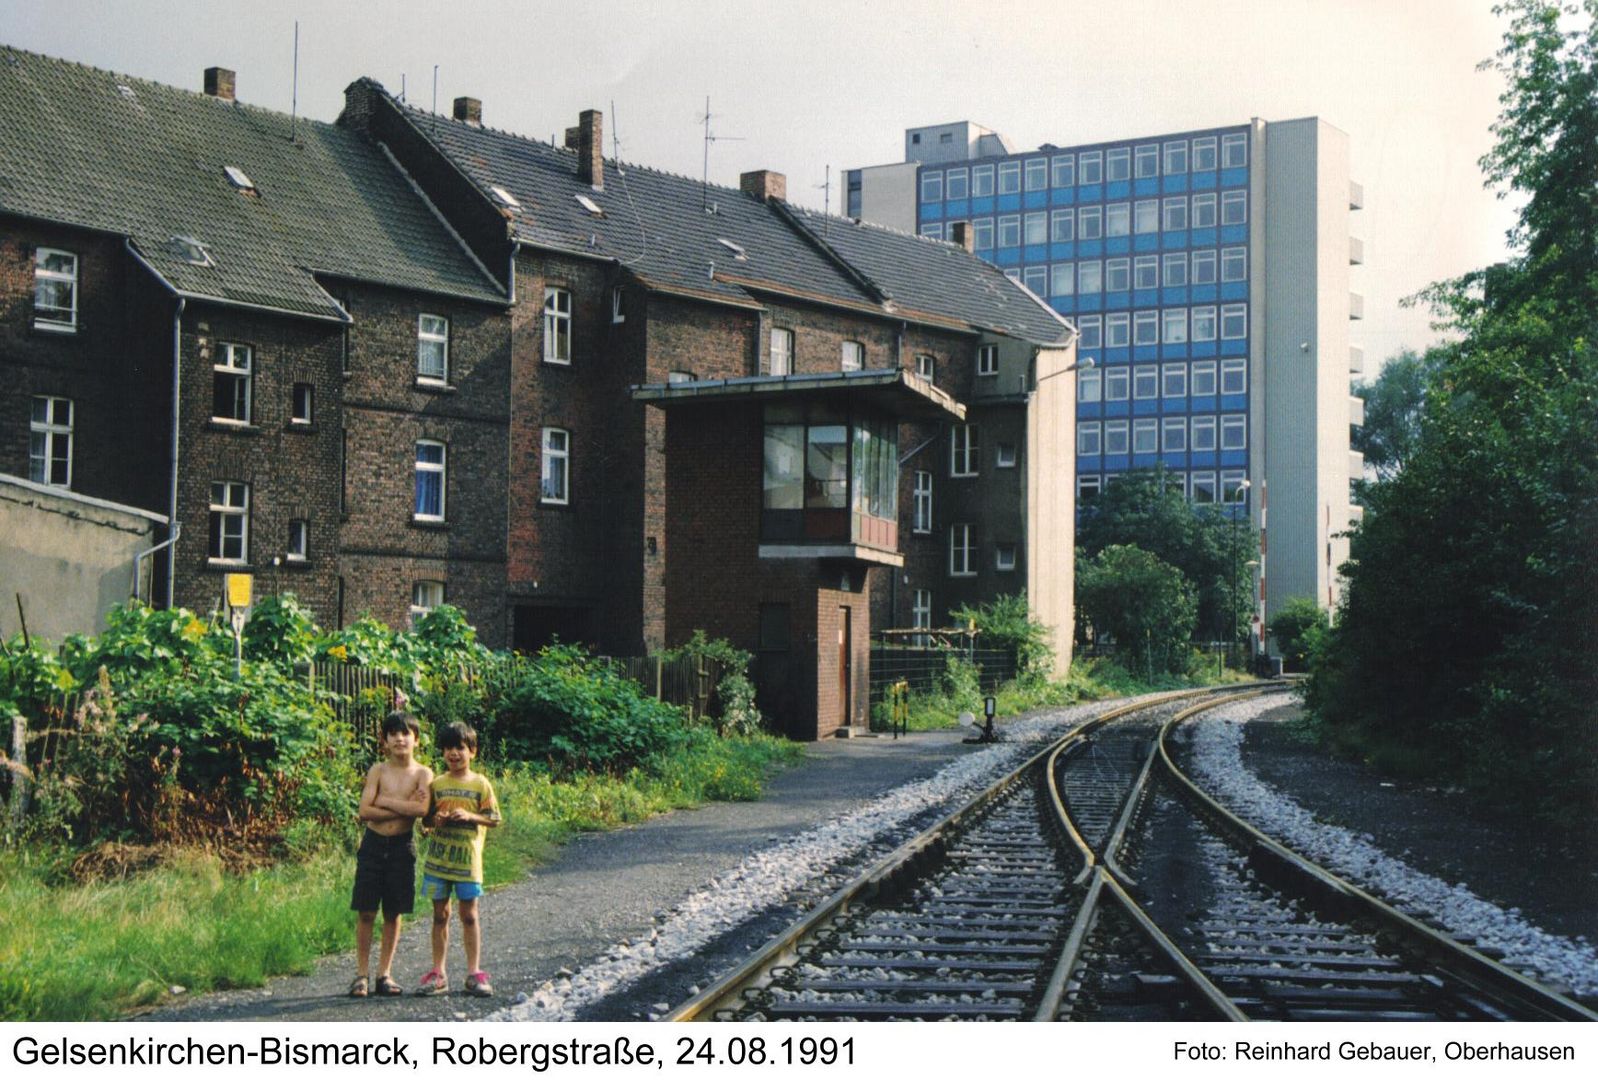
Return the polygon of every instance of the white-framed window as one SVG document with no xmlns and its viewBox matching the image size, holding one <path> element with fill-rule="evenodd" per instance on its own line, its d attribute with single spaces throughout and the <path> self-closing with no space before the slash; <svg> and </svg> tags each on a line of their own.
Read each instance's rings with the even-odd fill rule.
<svg viewBox="0 0 1598 1080">
<path fill-rule="evenodd" d="M 1072 241 L 1074 237 L 1075 213 L 1072 208 L 1052 210 L 1050 220 L 1050 241 L 1059 243 Z"/>
<path fill-rule="evenodd" d="M 1017 450 L 1015 444 L 1001 442 L 996 445 L 996 453 L 995 462 L 996 468 L 1015 468 L 1017 463 Z"/>
<path fill-rule="evenodd" d="M 1166 344 L 1185 344 L 1188 339 L 1188 313 L 1186 308 L 1172 308 L 1162 310 L 1162 341 Z"/>
<path fill-rule="evenodd" d="M 445 600 L 445 583 L 437 580 L 421 580 L 413 583 L 410 611 L 410 617 L 413 624 L 429 612 L 444 604 Z"/>
<path fill-rule="evenodd" d="M 447 382 L 449 355 L 449 320 L 441 316 L 423 313 L 418 316 L 418 379 L 425 382 L 440 383 Z"/>
<path fill-rule="evenodd" d="M 931 471 L 917 470 L 914 475 L 912 532 L 922 534 L 931 533 L 933 518 L 933 479 Z"/>
<path fill-rule="evenodd" d="M 1000 572 L 1012 572 L 1016 569 L 1017 549 L 1014 543 L 995 545 L 995 569 Z"/>
<path fill-rule="evenodd" d="M 1078 182 L 1083 185 L 1092 185 L 1101 183 L 1103 179 L 1103 151 L 1089 151 L 1078 154 L 1078 167 L 1079 171 Z"/>
<path fill-rule="evenodd" d="M 772 328 L 770 332 L 769 374 L 776 376 L 786 376 L 793 374 L 794 336 L 793 331 L 785 328 Z"/>
<path fill-rule="evenodd" d="M 1172 198 L 1166 198 L 1163 202 L 1163 218 L 1162 223 L 1164 231 L 1179 231 L 1187 228 L 1188 202 L 1184 195 Z"/>
<path fill-rule="evenodd" d="M 1223 414 L 1220 419 L 1220 448 L 1224 451 L 1245 450 L 1247 445 L 1246 418 L 1243 414 Z"/>
<path fill-rule="evenodd" d="M 945 197 L 950 200 L 963 199 L 967 198 L 969 193 L 969 170 L 963 167 L 949 170 L 945 175 Z"/>
<path fill-rule="evenodd" d="M 1021 185 L 1021 163 L 1017 161 L 1000 162 L 998 169 L 998 193 L 1002 195 L 1019 193 Z"/>
<path fill-rule="evenodd" d="M 934 356 L 929 354 L 918 354 L 915 358 L 915 369 L 918 376 L 929 382 L 935 381 L 935 375 L 936 361 Z"/>
<path fill-rule="evenodd" d="M 1138 419 L 1133 422 L 1133 442 L 1132 449 L 1134 454 L 1152 454 L 1158 452 L 1158 444 L 1159 434 L 1158 427 L 1159 421 L 1152 418 Z"/>
<path fill-rule="evenodd" d="M 925 238 L 942 240 L 943 236 L 943 224 L 940 222 L 932 222 L 922 224 L 919 231 L 919 235 Z"/>
<path fill-rule="evenodd" d="M 248 346 L 219 342 L 215 347 L 215 360 L 213 364 L 213 420 L 230 423 L 249 424 L 252 417 L 252 349 Z"/>
<path fill-rule="evenodd" d="M 979 448 L 979 428 L 973 424 L 956 424 L 951 427 L 950 475 L 956 477 L 965 477 L 977 475 L 980 457 Z"/>
<path fill-rule="evenodd" d="M 1223 249 L 1220 254 L 1220 273 L 1222 282 L 1231 282 L 1247 280 L 1247 270 L 1246 249 L 1241 247 Z"/>
<path fill-rule="evenodd" d="M 1102 481 L 1099 475 L 1080 475 L 1077 479 L 1077 501 L 1078 507 L 1088 506 L 1095 502 L 1102 489 Z"/>
<path fill-rule="evenodd" d="M 1098 349 L 1102 347 L 1102 319 L 1099 315 L 1080 316 L 1077 321 L 1077 325 L 1080 337 L 1078 344 L 1080 350 Z"/>
<path fill-rule="evenodd" d="M 1052 176 L 1052 187 L 1057 188 L 1065 188 L 1074 186 L 1075 158 L 1073 154 L 1054 155 L 1051 166 Z"/>
<path fill-rule="evenodd" d="M 307 519 L 290 519 L 288 526 L 288 533 L 285 557 L 289 562 L 303 562 L 307 560 L 309 555 L 309 523 Z"/>
<path fill-rule="evenodd" d="M 1107 260 L 1105 264 L 1105 292 L 1124 292 L 1130 288 L 1130 260 L 1124 257 Z"/>
<path fill-rule="evenodd" d="M 1023 282 L 1026 287 L 1039 297 L 1047 294 L 1049 279 L 1049 268 L 1045 266 L 1029 266 L 1023 270 Z"/>
<path fill-rule="evenodd" d="M 241 564 L 247 562 L 249 515 L 249 484 L 235 481 L 213 481 L 210 486 L 209 525 L 209 558 L 210 562 Z"/>
<path fill-rule="evenodd" d="M 1136 147 L 1134 153 L 1134 177 L 1139 178 L 1147 178 L 1159 175 L 1160 153 L 1158 144 L 1149 144 Z"/>
<path fill-rule="evenodd" d="M 950 533 L 949 562 L 949 576 L 974 576 L 972 527 L 969 523 L 951 524 Z"/>
<path fill-rule="evenodd" d="M 415 485 L 414 516 L 416 520 L 441 522 L 445 520 L 446 510 L 446 463 L 447 451 L 444 443 L 430 440 L 418 440 L 415 445 Z"/>
<path fill-rule="evenodd" d="M 1164 487 L 1166 491 L 1172 492 L 1185 499 L 1187 494 L 1186 477 L 1185 473 L 1174 471 L 1166 471 L 1164 475 Z"/>
<path fill-rule="evenodd" d="M 1047 242 L 1048 234 L 1048 216 L 1046 212 L 1040 211 L 1027 213 L 1024 217 L 1023 236 L 1023 242 L 1028 245 L 1035 245 Z"/>
<path fill-rule="evenodd" d="M 995 173 L 993 164 L 973 166 L 972 173 L 972 196 L 977 197 L 985 197 L 994 195 L 994 177 Z"/>
<path fill-rule="evenodd" d="M 1242 303 L 1223 305 L 1220 310 L 1220 335 L 1223 340 L 1236 340 L 1246 337 L 1246 326 L 1247 322 L 1246 305 Z"/>
<path fill-rule="evenodd" d="M 1129 203 L 1123 202 L 1106 204 L 1105 211 L 1105 235 L 1111 237 L 1126 236 L 1130 234 L 1131 228 L 1131 208 Z"/>
<path fill-rule="evenodd" d="M 1211 452 L 1215 450 L 1217 445 L 1217 434 L 1216 417 L 1211 415 L 1196 416 L 1191 419 L 1191 449 L 1195 452 Z"/>
<path fill-rule="evenodd" d="M 1214 396 L 1217 391 L 1217 363 L 1212 360 L 1193 362 L 1191 392 L 1194 397 Z"/>
<path fill-rule="evenodd" d="M 1126 312 L 1110 313 L 1105 318 L 1105 348 L 1118 348 L 1127 347 L 1130 342 L 1130 314 Z"/>
<path fill-rule="evenodd" d="M 1223 470 L 1220 474 L 1220 485 L 1221 501 L 1227 504 L 1240 505 L 1246 503 L 1246 493 L 1248 489 L 1244 487 L 1245 473 L 1241 470 Z"/>
<path fill-rule="evenodd" d="M 858 371 L 864 368 L 864 349 L 863 344 L 857 341 L 844 341 L 841 347 L 840 370 L 845 371 Z"/>
<path fill-rule="evenodd" d="M 1192 340 L 1196 342 L 1215 341 L 1217 330 L 1216 308 L 1212 306 L 1197 306 L 1191 309 L 1191 332 Z"/>
<path fill-rule="evenodd" d="M 1003 215 L 998 218 L 998 247 L 1017 247 L 1020 242 L 1020 215 Z"/>
<path fill-rule="evenodd" d="M 1073 296 L 1075 283 L 1075 274 L 1074 263 L 1057 263 L 1052 265 L 1050 275 L 1050 296 Z"/>
<path fill-rule="evenodd" d="M 1185 452 L 1187 443 L 1187 421 L 1185 417 L 1164 417 L 1161 422 L 1161 431 L 1163 452 L 1176 453 Z"/>
<path fill-rule="evenodd" d="M 1194 172 L 1215 170 L 1217 164 L 1217 139 L 1213 136 L 1194 139 L 1192 145 L 1192 168 Z"/>
<path fill-rule="evenodd" d="M 1157 345 L 1159 340 L 1159 333 L 1158 312 L 1151 310 L 1142 310 L 1134 313 L 1133 322 L 1133 345 Z"/>
<path fill-rule="evenodd" d="M 626 294 L 624 288 L 618 285 L 612 288 L 611 299 L 612 320 L 613 324 L 626 322 Z"/>
<path fill-rule="evenodd" d="M 1134 205 L 1133 224 L 1134 231 L 1138 234 L 1145 234 L 1158 232 L 1160 223 L 1159 210 L 1159 201 L 1156 199 L 1138 200 Z"/>
<path fill-rule="evenodd" d="M 940 202 L 943 198 L 943 176 L 942 172 L 931 171 L 922 173 L 920 193 L 922 203 Z"/>
<path fill-rule="evenodd" d="M 979 346 L 977 354 L 977 376 L 988 376 L 997 375 L 999 370 L 998 353 L 998 346 L 993 344 Z"/>
<path fill-rule="evenodd" d="M 570 432 L 564 429 L 547 427 L 542 432 L 541 476 L 540 501 L 546 504 L 567 505 L 569 501 L 569 470 Z"/>
<path fill-rule="evenodd" d="M 1102 386 L 1102 370 L 1096 367 L 1078 369 L 1078 402 L 1083 403 L 1096 403 L 1101 400 Z"/>
<path fill-rule="evenodd" d="M 1136 257 L 1133 266 L 1133 287 L 1139 290 L 1146 290 L 1158 288 L 1159 282 L 1159 257 L 1154 255 Z"/>
<path fill-rule="evenodd" d="M 1225 192 L 1221 194 L 1221 224 L 1226 225 L 1237 225 L 1247 223 L 1247 191 L 1239 189 Z"/>
<path fill-rule="evenodd" d="M 1187 173 L 1188 165 L 1188 143 L 1184 140 L 1164 143 L 1164 171 L 1166 175 Z"/>
<path fill-rule="evenodd" d="M 556 287 L 546 287 L 545 292 L 543 323 L 543 360 L 547 363 L 569 365 L 572 361 L 572 297 L 569 290 Z"/>
<path fill-rule="evenodd" d="M 930 590 L 916 588 L 913 592 L 912 607 L 912 628 L 919 629 L 931 629 L 932 595 Z"/>
<path fill-rule="evenodd" d="M 1096 260 L 1078 263 L 1076 271 L 1077 281 L 1077 289 L 1080 294 L 1096 294 L 1102 292 L 1103 282 L 1103 272 L 1102 263 Z"/>
<path fill-rule="evenodd" d="M 1042 190 L 1048 187 L 1048 161 L 1044 158 L 1032 158 L 1025 161 L 1025 190 L 1030 191 Z"/>
<path fill-rule="evenodd" d="M 973 245 L 975 250 L 981 251 L 991 249 L 994 244 L 994 226 L 993 219 L 989 217 L 976 218 L 972 224 Z"/>
<path fill-rule="evenodd" d="M 1104 454 L 1109 455 L 1126 455 L 1129 451 L 1129 426 L 1126 420 L 1113 420 L 1105 422 L 1104 437 Z"/>
<path fill-rule="evenodd" d="M 1191 202 L 1192 227 L 1196 229 L 1201 228 L 1211 228 L 1216 225 L 1217 217 L 1217 197 L 1214 192 L 1193 195 Z"/>
<path fill-rule="evenodd" d="M 1216 253 L 1214 249 L 1193 251 L 1190 255 L 1191 271 L 1191 283 L 1196 286 L 1214 284 L 1216 280 Z"/>
<path fill-rule="evenodd" d="M 1131 149 L 1126 147 L 1110 149 L 1106 154 L 1106 179 L 1110 182 L 1124 181 L 1131 178 Z"/>
<path fill-rule="evenodd" d="M 1166 288 L 1185 287 L 1188 283 L 1188 260 L 1186 252 L 1173 252 L 1162 255 L 1162 278 Z"/>
<path fill-rule="evenodd" d="M 31 482 L 70 489 L 72 480 L 74 414 L 74 404 L 70 399 L 41 395 L 31 399 L 29 457 L 29 478 Z"/>
<path fill-rule="evenodd" d="M 1247 165 L 1247 135 L 1243 133 L 1235 133 L 1221 136 L 1221 168 L 1239 168 Z"/>
<path fill-rule="evenodd" d="M 1101 424 L 1096 421 L 1085 421 L 1078 424 L 1077 453 L 1079 457 L 1089 457 L 1101 455 L 1102 439 Z"/>
<path fill-rule="evenodd" d="M 1224 395 L 1240 395 L 1246 393 L 1247 375 L 1245 358 L 1230 358 L 1222 361 L 1220 365 L 1220 392 Z"/>
<path fill-rule="evenodd" d="M 74 253 L 58 249 L 41 247 L 35 250 L 34 269 L 34 326 L 42 330 L 73 332 L 77 329 L 78 258 Z"/>
<path fill-rule="evenodd" d="M 1169 399 L 1186 398 L 1187 386 L 1187 365 L 1182 362 L 1164 364 L 1161 371 L 1162 376 L 1161 397 Z"/>
<path fill-rule="evenodd" d="M 1100 239 L 1102 235 L 1102 208 L 1096 205 L 1081 207 L 1078 211 L 1078 224 L 1077 231 L 1079 239 L 1084 241 Z"/>
<path fill-rule="evenodd" d="M 1216 503 L 1216 474 L 1212 472 L 1193 472 L 1190 477 L 1190 498 L 1192 503 L 1198 505 L 1210 505 Z"/>
<path fill-rule="evenodd" d="M 292 391 L 290 420 L 292 424 L 307 425 L 314 423 L 314 385 L 309 383 L 299 382 L 293 384 Z"/>
<path fill-rule="evenodd" d="M 1157 365 L 1149 364 L 1138 364 L 1133 369 L 1133 397 L 1137 400 L 1153 400 L 1159 396 L 1159 369 Z"/>
<path fill-rule="evenodd" d="M 1104 399 L 1109 402 L 1128 401 L 1130 393 L 1130 369 L 1123 365 L 1108 366 L 1104 371 Z"/>
</svg>

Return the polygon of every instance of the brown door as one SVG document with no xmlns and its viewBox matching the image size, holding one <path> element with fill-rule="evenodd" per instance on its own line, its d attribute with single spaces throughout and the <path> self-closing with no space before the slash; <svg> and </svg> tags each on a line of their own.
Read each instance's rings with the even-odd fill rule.
<svg viewBox="0 0 1598 1080">
<path fill-rule="evenodd" d="M 850 708 L 852 680 L 852 660 L 850 611 L 849 607 L 839 607 L 839 632 L 838 636 L 839 652 L 839 699 L 841 711 L 841 724 L 852 725 L 852 713 Z"/>
</svg>

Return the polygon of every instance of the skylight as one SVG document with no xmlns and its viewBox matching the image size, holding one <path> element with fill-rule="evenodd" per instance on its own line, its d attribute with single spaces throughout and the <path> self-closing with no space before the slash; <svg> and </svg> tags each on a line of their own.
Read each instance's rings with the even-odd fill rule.
<svg viewBox="0 0 1598 1080">
<path fill-rule="evenodd" d="M 520 204 L 505 188 L 492 184 L 490 189 L 495 198 L 504 206 L 512 208 L 520 208 Z"/>
<path fill-rule="evenodd" d="M 192 237 L 182 236 L 172 236 L 170 245 L 174 253 L 186 262 L 198 266 L 214 266 L 214 261 L 206 245 Z"/>
<path fill-rule="evenodd" d="M 587 196 L 582 194 L 578 194 L 573 197 L 582 206 L 585 211 L 594 216 L 603 216 L 604 212 L 594 201 Z"/>
<path fill-rule="evenodd" d="M 234 187 L 242 192 L 250 194 L 256 193 L 256 186 L 249 176 L 236 166 L 226 164 L 224 171 L 229 181 Z"/>
<path fill-rule="evenodd" d="M 131 87 L 125 84 L 117 84 L 117 90 L 120 95 L 126 99 L 133 100 L 136 98 L 136 93 Z"/>
<path fill-rule="evenodd" d="M 747 252 L 742 246 L 730 240 L 723 238 L 718 238 L 719 243 L 734 253 L 737 259 L 742 260 L 747 260 Z"/>
</svg>

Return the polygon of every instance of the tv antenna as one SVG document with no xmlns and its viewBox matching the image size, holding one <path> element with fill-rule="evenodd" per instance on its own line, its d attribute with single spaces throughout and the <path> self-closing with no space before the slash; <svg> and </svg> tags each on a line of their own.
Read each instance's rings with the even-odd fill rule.
<svg viewBox="0 0 1598 1080">
<path fill-rule="evenodd" d="M 438 77 L 439 65 L 435 64 L 433 67 L 432 108 L 432 112 L 436 115 L 438 111 L 437 104 Z"/>
<path fill-rule="evenodd" d="M 831 215 L 830 196 L 830 164 L 826 165 L 825 180 L 822 185 L 814 185 L 813 189 L 823 190 L 824 198 L 822 220 L 824 236 L 830 235 L 830 219 Z"/>
<path fill-rule="evenodd" d="M 705 111 L 701 119 L 704 126 L 704 149 L 702 183 L 702 209 L 708 212 L 711 208 L 708 196 L 708 154 L 712 143 L 719 141 L 743 141 L 743 137 L 725 136 L 720 136 L 713 133 L 711 129 L 711 121 L 714 115 L 710 110 L 710 100 L 707 94 L 705 106 Z"/>
<path fill-rule="evenodd" d="M 294 24 L 293 49 L 293 75 L 291 93 L 291 142 L 295 140 L 297 129 L 297 94 L 298 70 L 299 22 L 295 19 Z"/>
</svg>

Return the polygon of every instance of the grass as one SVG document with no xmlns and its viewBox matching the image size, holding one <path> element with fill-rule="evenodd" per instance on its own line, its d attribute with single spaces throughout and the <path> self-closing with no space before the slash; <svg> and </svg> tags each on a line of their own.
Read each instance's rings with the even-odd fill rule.
<svg viewBox="0 0 1598 1080">
<path fill-rule="evenodd" d="M 228 872 L 215 854 L 184 850 L 170 851 L 159 867 L 121 879 L 75 884 L 66 872 L 72 852 L 41 849 L 10 850 L 0 862 L 0 1021 L 109 1019 L 168 998 L 172 985 L 192 992 L 261 985 L 269 975 L 306 972 L 318 956 L 351 947 L 354 919 L 347 907 L 354 860 L 344 845 L 330 838 L 297 859 L 241 873 Z M 491 887 L 517 881 L 575 832 L 607 829 L 700 802 L 757 799 L 768 772 L 801 759 L 802 746 L 759 735 L 735 739 L 702 738 L 625 777 L 581 776 L 561 780 L 527 766 L 489 770 L 505 814 L 505 824 L 491 834 L 485 848 L 485 883 Z"/>
</svg>

